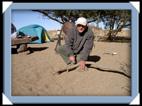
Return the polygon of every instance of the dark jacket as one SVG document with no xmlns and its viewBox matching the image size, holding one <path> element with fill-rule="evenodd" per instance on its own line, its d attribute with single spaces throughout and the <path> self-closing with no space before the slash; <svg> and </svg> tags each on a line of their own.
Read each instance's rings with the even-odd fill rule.
<svg viewBox="0 0 142 106">
<path fill-rule="evenodd" d="M 88 57 L 93 47 L 94 37 L 94 35 L 92 31 L 89 27 L 81 34 L 78 32 L 76 27 L 73 28 L 67 32 L 67 34 L 65 36 L 65 49 L 67 52 L 68 56 L 70 56 L 76 54 L 80 54 L 80 59 L 83 60 L 87 60 Z"/>
</svg>

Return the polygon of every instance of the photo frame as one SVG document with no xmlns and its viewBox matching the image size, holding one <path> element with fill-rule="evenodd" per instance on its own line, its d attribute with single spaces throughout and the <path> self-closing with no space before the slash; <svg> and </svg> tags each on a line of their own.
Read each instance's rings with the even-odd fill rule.
<svg viewBox="0 0 142 106">
<path fill-rule="evenodd" d="M 3 104 L 33 104 L 31 103 L 38 104 L 46 104 L 51 103 L 55 104 L 60 103 L 87 103 L 94 104 L 92 103 L 105 104 L 109 103 L 113 104 L 117 103 L 118 104 L 133 104 L 136 98 L 138 98 L 140 94 L 139 93 L 139 81 L 138 58 L 139 31 L 139 6 L 139 2 L 119 3 L 21 3 L 3 2 L 3 13 L 4 23 L 3 27 L 4 35 L 4 59 L 3 84 L 4 82 L 3 89 Z M 58 9 L 56 10 L 61 9 L 59 10 L 66 9 L 90 9 L 88 10 L 97 9 L 130 9 L 132 14 L 131 18 L 132 23 L 131 28 L 132 26 L 131 32 L 132 36 L 131 44 L 132 42 L 131 59 L 132 57 L 131 64 L 132 64 L 131 69 L 132 69 L 131 76 L 131 96 L 12 96 L 11 93 L 11 39 L 9 35 L 11 34 L 11 11 L 14 10 L 27 10 L 29 9 Z"/>
</svg>

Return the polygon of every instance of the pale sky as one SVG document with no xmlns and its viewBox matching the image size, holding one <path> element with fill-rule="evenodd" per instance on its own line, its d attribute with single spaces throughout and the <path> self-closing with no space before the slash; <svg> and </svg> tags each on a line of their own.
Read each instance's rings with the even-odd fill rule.
<svg viewBox="0 0 142 106">
<path fill-rule="evenodd" d="M 50 19 L 47 17 L 42 15 L 41 13 L 29 10 L 14 10 L 10 13 L 12 13 L 11 16 L 11 21 L 15 26 L 17 30 L 25 26 L 35 24 L 42 26 L 48 31 L 49 30 L 60 30 L 62 25 L 59 23 Z M 103 23 L 99 23 L 99 27 L 102 28 L 104 27 Z M 96 26 L 95 22 L 94 25 Z"/>
<path fill-rule="evenodd" d="M 47 18 L 47 17 L 44 16 L 40 13 L 28 10 L 13 10 L 11 16 L 11 22 L 14 24 L 17 29 L 17 30 L 22 27 L 33 24 L 37 24 L 42 26 L 47 30 L 57 30 L 61 28 L 61 24 L 57 22 Z"/>
</svg>

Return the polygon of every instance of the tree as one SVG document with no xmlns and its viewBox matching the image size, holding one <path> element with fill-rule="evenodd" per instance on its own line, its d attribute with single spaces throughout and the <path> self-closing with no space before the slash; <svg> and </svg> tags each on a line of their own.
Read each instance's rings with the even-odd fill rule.
<svg viewBox="0 0 142 106">
<path fill-rule="evenodd" d="M 103 22 L 105 26 L 105 29 L 109 30 L 108 31 L 108 33 L 106 35 L 108 36 L 108 40 L 114 40 L 118 32 L 119 32 L 124 28 L 129 28 L 131 24 L 131 11 L 129 10 L 105 10 L 107 11 L 102 11 L 102 12 L 101 16 L 102 15 L 101 19 Z"/>
<path fill-rule="evenodd" d="M 32 11 L 36 11 L 41 13 L 49 18 L 62 24 L 64 24 L 66 22 L 72 22 L 74 23 L 78 17 L 82 16 L 87 18 L 88 19 L 88 23 L 94 22 L 98 25 L 101 22 L 103 22 L 106 30 L 108 30 L 108 33 L 106 35 L 108 38 L 108 40 L 112 40 L 116 37 L 117 33 L 121 31 L 123 28 L 130 27 L 131 23 L 131 11 L 129 10 L 34 10 Z"/>
<path fill-rule="evenodd" d="M 68 21 L 75 22 L 77 18 L 82 16 L 87 18 L 89 20 L 88 23 L 98 21 L 96 20 L 100 18 L 98 18 L 98 14 L 97 12 L 99 11 L 95 10 L 94 11 L 88 10 L 32 10 L 40 13 L 41 13 L 45 16 L 49 17 L 48 18 L 58 22 L 62 24 Z"/>
</svg>

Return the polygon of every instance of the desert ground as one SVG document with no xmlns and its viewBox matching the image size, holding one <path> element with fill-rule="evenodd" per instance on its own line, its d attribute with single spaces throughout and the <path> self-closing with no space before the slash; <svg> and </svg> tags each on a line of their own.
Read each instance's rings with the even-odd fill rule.
<svg viewBox="0 0 142 106">
<path fill-rule="evenodd" d="M 88 67 L 88 69 L 84 71 L 80 71 L 79 67 L 71 71 L 66 71 L 59 74 L 58 71 L 67 67 L 67 66 L 59 54 L 55 52 L 54 48 L 55 50 L 56 41 L 53 42 L 51 42 L 40 44 L 28 44 L 28 48 L 29 47 L 34 51 L 31 53 L 28 51 L 23 52 L 16 54 L 18 53 L 12 53 L 11 56 L 11 60 L 12 68 L 11 66 L 12 76 L 12 95 L 15 96 L 88 96 L 86 95 L 93 96 L 130 96 L 131 94 L 131 43 L 127 43 L 105 42 L 94 42 L 94 46 L 92 51 L 90 55 L 90 60 L 95 63 L 95 65 L 100 67 L 103 68 L 121 71 L 122 72 L 126 74 L 126 75 L 117 72 L 113 72 L 105 71 Z"/>
</svg>

